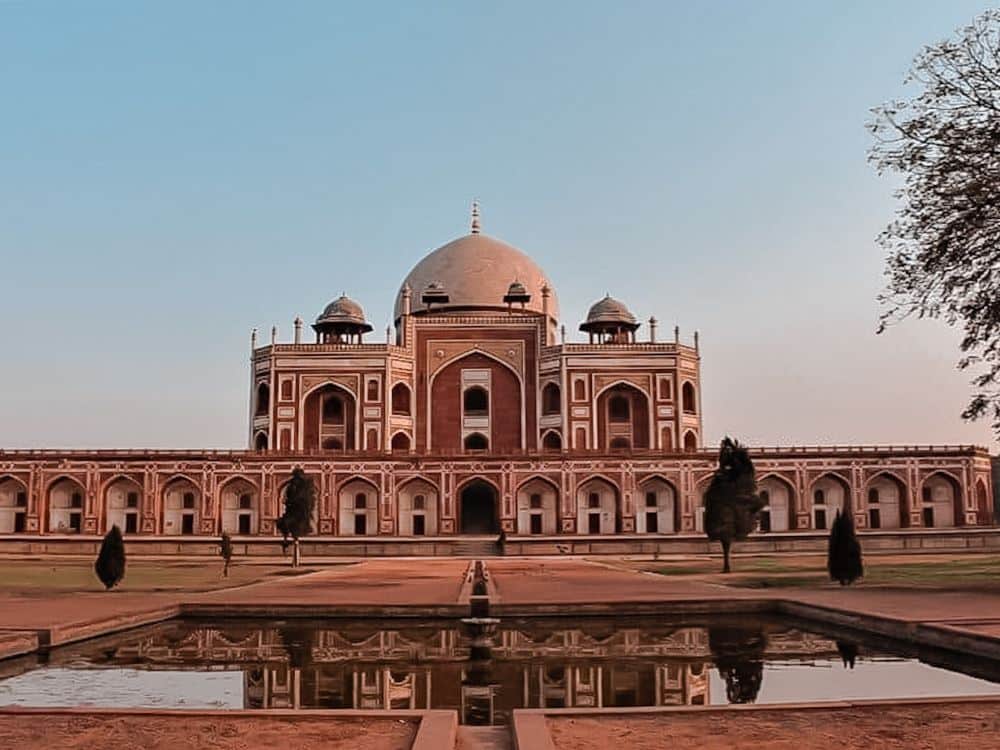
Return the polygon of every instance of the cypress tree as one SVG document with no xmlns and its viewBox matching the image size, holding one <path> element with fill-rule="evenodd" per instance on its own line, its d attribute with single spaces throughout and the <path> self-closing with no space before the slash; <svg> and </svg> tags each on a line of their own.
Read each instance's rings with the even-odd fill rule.
<svg viewBox="0 0 1000 750">
<path fill-rule="evenodd" d="M 125 572 L 126 558 L 123 538 L 119 526 L 115 525 L 107 532 L 104 538 L 97 558 L 94 567 L 97 576 L 108 591 L 121 581 Z"/>
<path fill-rule="evenodd" d="M 720 446 L 719 465 L 705 494 L 704 529 L 710 541 L 720 541 L 724 558 L 724 573 L 730 572 L 730 550 L 733 542 L 745 540 L 755 527 L 763 504 L 757 492 L 754 466 L 747 449 L 738 442 L 726 437 Z"/>
<path fill-rule="evenodd" d="M 836 580 L 843 586 L 849 585 L 863 575 L 862 553 L 860 544 L 857 538 L 851 513 L 843 513 L 838 509 L 837 514 L 831 527 L 828 548 L 828 571 L 832 580 Z"/>
</svg>

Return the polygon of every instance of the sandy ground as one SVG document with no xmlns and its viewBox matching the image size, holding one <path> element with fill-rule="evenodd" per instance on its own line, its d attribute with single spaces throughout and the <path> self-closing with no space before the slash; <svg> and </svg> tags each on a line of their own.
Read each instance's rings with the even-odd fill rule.
<svg viewBox="0 0 1000 750">
<path fill-rule="evenodd" d="M 548 724 L 557 750 L 605 750 L 614 747 L 636 750 L 659 750 L 670 747 L 696 747 L 700 750 L 800 750 L 804 748 L 811 750 L 938 750 L 942 748 L 960 748 L 964 750 L 994 750 L 1000 746 L 1000 716 L 997 703 L 978 704 L 908 705 L 855 707 L 839 709 L 786 709 L 779 711 L 747 711 L 674 713 L 651 717 L 638 716 L 559 718 L 549 717 Z"/>
<path fill-rule="evenodd" d="M 418 724 L 414 721 L 387 719 L 300 719 L 219 717 L 85 716 L 36 715 L 0 716 L 0 746 L 8 750 L 46 750 L 50 748 L 89 750 L 96 748 L 114 748 L 118 750 L 246 750 L 269 747 L 307 750 L 410 750 Z"/>
</svg>

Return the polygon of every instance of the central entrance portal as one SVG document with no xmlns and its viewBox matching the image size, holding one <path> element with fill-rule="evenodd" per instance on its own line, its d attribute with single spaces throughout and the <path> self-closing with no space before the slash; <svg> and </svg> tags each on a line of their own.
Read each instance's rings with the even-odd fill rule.
<svg viewBox="0 0 1000 750">
<path fill-rule="evenodd" d="M 499 526 L 497 510 L 497 492 L 488 482 L 477 480 L 465 486 L 461 492 L 460 500 L 461 520 L 461 533 L 466 534 L 493 535 L 499 533 Z"/>
</svg>

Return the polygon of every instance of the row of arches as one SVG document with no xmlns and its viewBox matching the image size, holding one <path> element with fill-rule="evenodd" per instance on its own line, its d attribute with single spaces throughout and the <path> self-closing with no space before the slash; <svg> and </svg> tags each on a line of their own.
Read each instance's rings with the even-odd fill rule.
<svg viewBox="0 0 1000 750">
<path fill-rule="evenodd" d="M 516 374 L 504 368 L 497 369 L 485 355 L 475 353 L 451 364 L 435 376 L 431 397 L 435 407 L 431 412 L 429 441 L 432 447 L 453 450 L 522 449 L 521 386 Z M 333 383 L 326 383 L 306 393 L 303 401 L 301 418 L 302 444 L 305 449 L 341 452 L 382 449 L 377 431 L 359 436 L 359 407 L 354 394 L 346 387 Z M 641 450 L 656 447 L 655 432 L 651 423 L 651 395 L 631 384 L 619 381 L 599 392 L 595 403 L 597 430 L 594 440 L 576 440 L 573 447 L 603 450 Z M 481 434 L 466 446 L 468 435 L 463 433 L 457 446 L 447 427 L 468 418 L 490 417 L 494 392 L 503 405 L 490 420 L 490 434 Z M 413 417 L 413 400 L 410 386 L 398 381 L 390 390 L 389 409 L 394 416 Z M 542 389 L 540 395 L 542 416 L 550 416 L 562 412 L 561 390 L 558 384 L 549 381 Z M 460 386 L 460 366 L 475 365 L 492 370 L 494 382 L 488 387 L 481 385 Z M 265 429 L 260 429 L 252 438 L 254 450 L 292 450 L 291 433 L 286 431 L 272 444 Z M 255 392 L 255 417 L 268 416 L 271 405 L 268 383 L 260 382 Z M 686 414 L 697 414 L 697 396 L 693 384 L 686 380 L 681 387 L 681 411 Z M 407 433 L 398 431 L 389 439 L 392 450 L 410 450 L 412 439 Z M 562 450 L 562 435 L 550 430 L 541 438 L 545 450 Z M 698 450 L 696 431 L 687 429 L 676 448 L 688 451 Z M 658 448 L 675 451 L 673 430 L 666 428 L 661 430 Z M 455 392 L 460 394 L 457 406 L 449 406 Z"/>
<path fill-rule="evenodd" d="M 798 516 L 805 516 L 809 529 L 827 530 L 838 512 L 852 508 L 856 517 L 861 516 L 861 527 L 872 530 L 906 528 L 912 526 L 912 513 L 920 514 L 919 527 L 946 528 L 965 525 L 964 497 L 961 484 L 956 477 L 945 471 L 936 471 L 921 482 L 915 508 L 910 507 L 910 496 L 907 484 L 892 472 L 881 472 L 871 477 L 861 490 L 860 507 L 853 508 L 852 491 L 849 482 L 839 474 L 827 473 L 813 480 L 804 498 L 798 498 L 792 483 L 777 474 L 766 475 L 758 480 L 758 489 L 764 504 L 759 529 L 763 533 L 795 530 Z M 992 500 L 984 481 L 978 481 L 974 488 L 977 518 L 980 525 L 990 523 L 992 516 Z M 702 531 L 702 514 L 700 510 L 695 514 L 696 530 Z M 703 504 L 707 482 L 698 492 L 699 502 Z"/>
<path fill-rule="evenodd" d="M 222 531 L 243 535 L 260 533 L 263 516 L 259 488 L 248 478 L 234 477 L 221 484 L 213 498 L 204 498 L 199 486 L 186 476 L 173 477 L 163 485 L 158 509 L 145 507 L 155 500 L 147 497 L 138 481 L 122 475 L 104 484 L 100 491 L 101 512 L 87 511 L 85 486 L 72 477 L 58 477 L 47 485 L 40 514 L 43 533 L 82 533 L 86 514 L 102 517 L 103 531 L 116 524 L 126 533 L 160 533 L 168 535 L 212 534 Z M 522 534 L 555 534 L 563 531 L 562 522 L 573 519 L 568 529 L 585 534 L 612 534 L 626 531 L 619 487 L 607 477 L 594 476 L 580 483 L 570 504 L 564 504 L 557 484 L 539 475 L 520 483 L 515 491 L 514 532 Z M 912 501 L 906 483 L 892 472 L 879 472 L 862 486 L 855 513 L 864 529 L 903 529 L 912 525 L 939 529 L 964 525 L 966 510 L 961 483 L 947 471 L 936 471 L 925 477 Z M 758 480 L 758 489 L 765 504 L 758 529 L 763 533 L 789 531 L 797 528 L 828 529 L 838 511 L 854 506 L 852 489 L 844 476 L 830 472 L 814 479 L 800 498 L 790 480 L 778 474 L 766 474 Z M 662 476 L 643 478 L 635 488 L 631 532 L 669 534 L 681 530 L 682 510 L 677 485 Z M 440 494 L 435 483 L 416 477 L 397 487 L 394 532 L 406 536 L 436 535 L 441 532 Z M 370 535 L 379 533 L 379 504 L 384 500 L 376 484 L 359 476 L 338 486 L 335 524 L 340 535 Z M 458 533 L 500 533 L 500 491 L 489 479 L 479 478 L 462 483 L 457 489 L 455 515 Z M 27 531 L 28 493 L 25 484 L 12 476 L 0 477 L 0 533 L 18 533 Z M 973 489 L 978 525 L 989 524 L 992 518 L 992 500 L 985 482 L 979 479 Z M 694 531 L 701 531 L 704 497 L 708 484 L 706 480 L 697 486 L 693 523 Z M 319 529 L 319 509 L 313 527 Z"/>
</svg>

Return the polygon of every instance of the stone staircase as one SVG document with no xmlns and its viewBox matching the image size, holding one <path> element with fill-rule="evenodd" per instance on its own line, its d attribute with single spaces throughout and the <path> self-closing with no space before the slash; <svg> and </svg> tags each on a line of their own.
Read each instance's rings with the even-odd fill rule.
<svg viewBox="0 0 1000 750">
<path fill-rule="evenodd" d="M 464 537 L 459 539 L 454 542 L 451 548 L 453 556 L 479 558 L 496 556 L 498 553 L 498 547 L 496 543 L 497 536 L 483 536 L 479 537 Z"/>
</svg>

